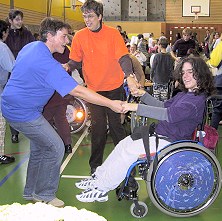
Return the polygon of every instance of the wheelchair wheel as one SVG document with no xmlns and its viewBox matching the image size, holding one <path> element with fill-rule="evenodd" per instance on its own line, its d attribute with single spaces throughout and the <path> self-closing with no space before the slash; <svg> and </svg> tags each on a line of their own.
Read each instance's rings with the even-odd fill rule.
<svg viewBox="0 0 222 221">
<path fill-rule="evenodd" d="M 88 117 L 88 109 L 84 101 L 78 98 L 74 97 L 71 101 L 70 99 L 68 106 L 67 104 L 66 117 L 68 122 L 70 126 L 70 129 L 71 133 L 76 133 L 82 129 L 85 125 L 87 121 Z"/>
<path fill-rule="evenodd" d="M 221 187 L 222 174 L 220 165 L 217 159 L 213 153 L 204 147 L 192 142 L 181 142 L 170 145 L 160 152 L 157 164 L 153 163 L 151 165 L 147 177 L 147 187 L 150 198 L 156 207 L 166 214 L 177 217 L 187 217 L 197 215 L 209 207 L 216 199 L 220 191 Z"/>
<path fill-rule="evenodd" d="M 132 215 L 133 216 L 137 218 L 142 218 L 146 216 L 148 212 L 148 208 L 146 204 L 144 202 L 138 201 L 138 208 L 135 204 L 135 203 L 132 204 L 130 208 L 130 211 Z"/>
</svg>

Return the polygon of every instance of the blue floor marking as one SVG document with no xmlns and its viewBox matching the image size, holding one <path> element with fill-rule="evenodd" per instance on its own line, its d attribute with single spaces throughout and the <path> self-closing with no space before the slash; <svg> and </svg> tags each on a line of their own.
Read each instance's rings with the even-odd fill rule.
<svg viewBox="0 0 222 221">
<path fill-rule="evenodd" d="M 28 154 L 25 156 L 24 157 L 16 166 L 10 173 L 7 173 L 9 174 L 5 176 L 0 182 L 0 187 L 15 173 L 29 158 L 29 154 Z"/>
</svg>

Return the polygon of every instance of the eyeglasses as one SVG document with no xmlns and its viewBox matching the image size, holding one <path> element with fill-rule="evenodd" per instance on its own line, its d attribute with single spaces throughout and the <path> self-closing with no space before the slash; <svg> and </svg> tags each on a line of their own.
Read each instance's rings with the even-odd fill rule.
<svg viewBox="0 0 222 221">
<path fill-rule="evenodd" d="M 96 17 L 96 15 L 90 14 L 83 14 L 83 18 L 86 19 L 94 19 L 92 18 Z"/>
</svg>

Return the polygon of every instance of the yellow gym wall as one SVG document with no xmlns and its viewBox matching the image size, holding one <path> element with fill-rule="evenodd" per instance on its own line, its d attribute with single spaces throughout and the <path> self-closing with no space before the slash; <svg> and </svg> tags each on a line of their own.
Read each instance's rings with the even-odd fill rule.
<svg viewBox="0 0 222 221">
<path fill-rule="evenodd" d="M 136 35 L 140 33 L 154 33 L 154 38 L 159 38 L 162 30 L 161 31 L 161 26 L 162 22 L 126 22 L 122 21 L 114 22 L 107 21 L 104 23 L 110 26 L 115 27 L 118 25 L 121 25 L 123 30 L 127 32 L 129 34 L 129 38 L 132 34 Z"/>
<path fill-rule="evenodd" d="M 14 0 L 14 8 L 22 8 L 31 10 L 39 12 L 46 13 L 46 1 L 44 0 L 32 1 L 18 0 Z"/>
<path fill-rule="evenodd" d="M 37 27 L 34 27 L 39 25 L 42 19 L 47 16 L 47 1 L 45 0 L 30 1 L 24 0 L 14 0 L 14 8 L 18 8 L 19 10 L 23 11 L 24 15 L 24 24 L 30 28 L 33 32 L 37 31 Z M 81 4 L 80 2 L 76 1 L 78 6 L 73 11 L 71 8 L 71 1 L 69 0 L 53 0 L 52 3 L 50 16 L 55 17 L 64 21 L 64 20 L 70 24 L 74 30 L 77 30 L 82 28 L 85 26 L 83 20 L 79 5 Z M 7 17 L 9 9 L 10 9 L 10 0 L 0 0 L 0 19 L 4 19 Z"/>
<path fill-rule="evenodd" d="M 222 1 L 220 0 L 210 0 L 210 17 L 199 17 L 198 21 L 191 17 L 182 17 L 182 0 L 166 0 L 166 21 L 162 22 L 134 22 L 122 21 L 104 22 L 107 24 L 114 27 L 118 24 L 122 25 L 123 29 L 128 33 L 140 33 L 153 32 L 156 38 L 158 38 L 161 31 L 167 32 L 168 26 L 169 24 L 173 24 L 178 26 L 179 24 L 183 25 L 190 24 L 194 25 L 203 24 L 218 24 L 222 24 L 222 13 L 221 15 Z M 40 22 L 47 14 L 47 0 L 39 0 L 35 1 L 27 0 L 14 0 L 15 8 L 21 9 L 24 13 L 24 24 L 31 28 L 33 32 L 33 26 L 38 26 Z M 70 24 L 74 30 L 79 30 L 85 26 L 82 18 L 82 14 L 79 6 L 76 7 L 75 12 L 69 7 L 72 0 L 52 0 L 51 16 L 64 20 Z M 0 19 L 6 19 L 9 9 L 10 0 L 0 0 Z M 77 0 L 76 3 L 77 5 L 81 5 L 81 3 Z M 216 30 L 221 31 L 220 29 L 216 28 Z M 65 10 L 64 7 L 64 1 L 65 3 Z"/>
</svg>

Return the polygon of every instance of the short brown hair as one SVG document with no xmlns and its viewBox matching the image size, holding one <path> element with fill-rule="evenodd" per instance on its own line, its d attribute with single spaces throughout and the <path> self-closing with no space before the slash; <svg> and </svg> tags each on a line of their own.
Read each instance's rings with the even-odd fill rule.
<svg viewBox="0 0 222 221">
<path fill-rule="evenodd" d="M 83 13 L 87 13 L 92 11 L 99 17 L 101 14 L 103 18 L 103 4 L 100 2 L 93 0 L 86 0 L 84 4 L 82 5 L 81 10 Z"/>
<path fill-rule="evenodd" d="M 191 29 L 187 28 L 185 28 L 182 32 L 183 36 L 184 34 L 188 35 L 191 35 L 192 33 Z"/>
<path fill-rule="evenodd" d="M 8 18 L 11 20 L 15 19 L 16 16 L 20 15 L 23 20 L 23 12 L 17 9 L 12 9 L 9 11 Z"/>
<path fill-rule="evenodd" d="M 168 41 L 166 37 L 160 37 L 159 41 L 158 42 L 159 45 L 161 45 L 161 47 L 166 49 L 168 45 Z"/>
<path fill-rule="evenodd" d="M 70 25 L 67 24 L 60 20 L 55 19 L 51 17 L 45 17 L 47 18 L 43 19 L 40 25 L 39 33 L 40 35 L 40 40 L 44 42 L 48 41 L 47 40 L 47 34 L 50 33 L 53 35 L 56 35 L 57 31 L 62 29 L 64 28 L 68 30 L 70 26 Z"/>
</svg>

